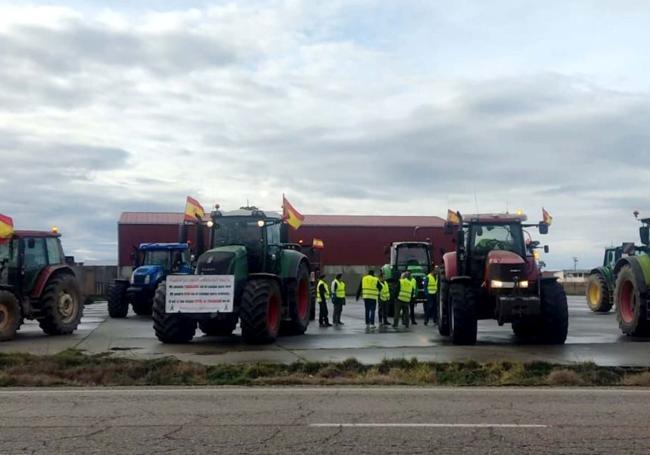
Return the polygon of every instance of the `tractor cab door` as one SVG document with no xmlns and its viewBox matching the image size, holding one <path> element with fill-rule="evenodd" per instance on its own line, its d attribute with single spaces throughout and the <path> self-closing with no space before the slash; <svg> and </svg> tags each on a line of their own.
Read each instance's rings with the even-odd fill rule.
<svg viewBox="0 0 650 455">
<path fill-rule="evenodd" d="M 20 287 L 20 276 L 19 263 L 18 259 L 20 254 L 20 241 L 17 239 L 13 239 L 2 244 L 0 244 L 0 266 L 0 284 Z"/>
<path fill-rule="evenodd" d="M 281 243 L 281 224 L 272 224 L 265 227 L 266 256 L 265 259 L 265 272 L 270 273 L 279 274 L 280 272 L 281 257 L 283 253 L 283 249 Z"/>
<path fill-rule="evenodd" d="M 620 258 L 621 256 L 621 252 L 616 248 L 608 248 L 607 250 L 606 248 L 603 264 L 604 267 L 613 267 Z"/>
<path fill-rule="evenodd" d="M 23 292 L 27 294 L 34 288 L 39 275 L 44 268 L 48 266 L 48 260 L 46 242 L 46 238 L 27 238 L 21 240 L 22 244 L 21 247 L 23 256 L 22 271 L 22 286 Z"/>
</svg>

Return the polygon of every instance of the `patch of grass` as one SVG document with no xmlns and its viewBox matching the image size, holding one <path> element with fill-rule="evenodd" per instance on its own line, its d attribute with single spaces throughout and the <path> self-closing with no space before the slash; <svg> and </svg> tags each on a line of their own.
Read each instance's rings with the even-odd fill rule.
<svg viewBox="0 0 650 455">
<path fill-rule="evenodd" d="M 410 359 L 385 360 L 375 365 L 365 365 L 353 358 L 340 362 L 298 362 L 290 365 L 267 363 L 221 364 L 208 366 L 198 363 L 181 361 L 171 357 L 149 360 L 143 360 L 115 357 L 110 354 L 89 355 L 77 350 L 68 350 L 52 356 L 38 356 L 27 354 L 0 354 L 0 386 L 144 386 L 187 385 L 192 386 L 215 385 L 347 385 L 474 386 L 650 386 L 650 368 L 616 368 L 600 367 L 592 363 L 561 366 L 540 362 L 529 363 L 503 362 L 478 363 L 472 362 L 431 363 Z"/>
</svg>

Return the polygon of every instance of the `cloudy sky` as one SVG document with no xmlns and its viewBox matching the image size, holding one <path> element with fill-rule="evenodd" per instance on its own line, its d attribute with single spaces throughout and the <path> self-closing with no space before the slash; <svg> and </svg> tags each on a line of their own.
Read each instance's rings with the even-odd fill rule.
<svg viewBox="0 0 650 455">
<path fill-rule="evenodd" d="M 599 263 L 604 246 L 639 237 L 632 210 L 650 214 L 646 189 L 650 179 L 650 27 L 650 3 L 641 0 L 523 1 L 292 0 L 203 2 L 155 0 L 51 2 L 0 2 L 0 172 L 1 212 L 13 216 L 18 228 L 61 227 L 68 252 L 87 262 L 116 262 L 116 223 L 121 211 L 182 211 L 185 195 L 194 195 L 208 207 L 217 201 L 225 208 L 237 208 L 248 200 L 260 207 L 278 209 L 283 192 L 302 213 L 345 214 L 445 214 L 448 207 L 468 212 L 524 209 L 536 222 L 544 205 L 554 216 L 547 263 L 554 268 L 572 267 L 576 255 L 582 268 Z"/>
</svg>

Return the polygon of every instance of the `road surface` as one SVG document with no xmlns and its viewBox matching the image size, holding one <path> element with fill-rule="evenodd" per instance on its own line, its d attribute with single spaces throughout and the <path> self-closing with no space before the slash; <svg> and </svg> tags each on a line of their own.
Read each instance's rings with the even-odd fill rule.
<svg viewBox="0 0 650 455">
<path fill-rule="evenodd" d="M 0 421 L 0 454 L 108 453 L 113 454 L 299 454 L 405 454 L 539 453 L 557 454 L 602 453 L 648 454 L 650 449 L 647 423 L 650 419 L 650 390 L 610 389 L 546 389 L 305 388 L 141 389 L 0 390 L 3 412 Z"/>
</svg>

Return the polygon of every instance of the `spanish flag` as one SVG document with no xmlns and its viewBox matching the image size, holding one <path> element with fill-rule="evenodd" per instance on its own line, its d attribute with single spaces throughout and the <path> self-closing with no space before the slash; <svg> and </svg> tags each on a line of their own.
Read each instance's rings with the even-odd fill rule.
<svg viewBox="0 0 650 455">
<path fill-rule="evenodd" d="M 448 210 L 447 218 L 447 222 L 451 224 L 455 224 L 457 225 L 461 223 L 461 219 L 458 213 L 451 210 Z"/>
<path fill-rule="evenodd" d="M 543 219 L 543 223 L 544 223 L 550 226 L 552 224 L 553 218 L 545 208 L 542 208 Z"/>
<path fill-rule="evenodd" d="M 195 199 L 189 196 L 187 196 L 184 221 L 193 222 L 201 221 L 205 215 L 205 212 L 201 204 Z"/>
<path fill-rule="evenodd" d="M 0 243 L 9 239 L 13 235 L 14 231 L 14 227 L 12 218 L 4 215 L 0 214 Z"/>
<path fill-rule="evenodd" d="M 304 221 L 304 216 L 297 211 L 289 202 L 283 194 L 283 218 L 292 228 L 297 230 L 302 224 Z"/>
</svg>

